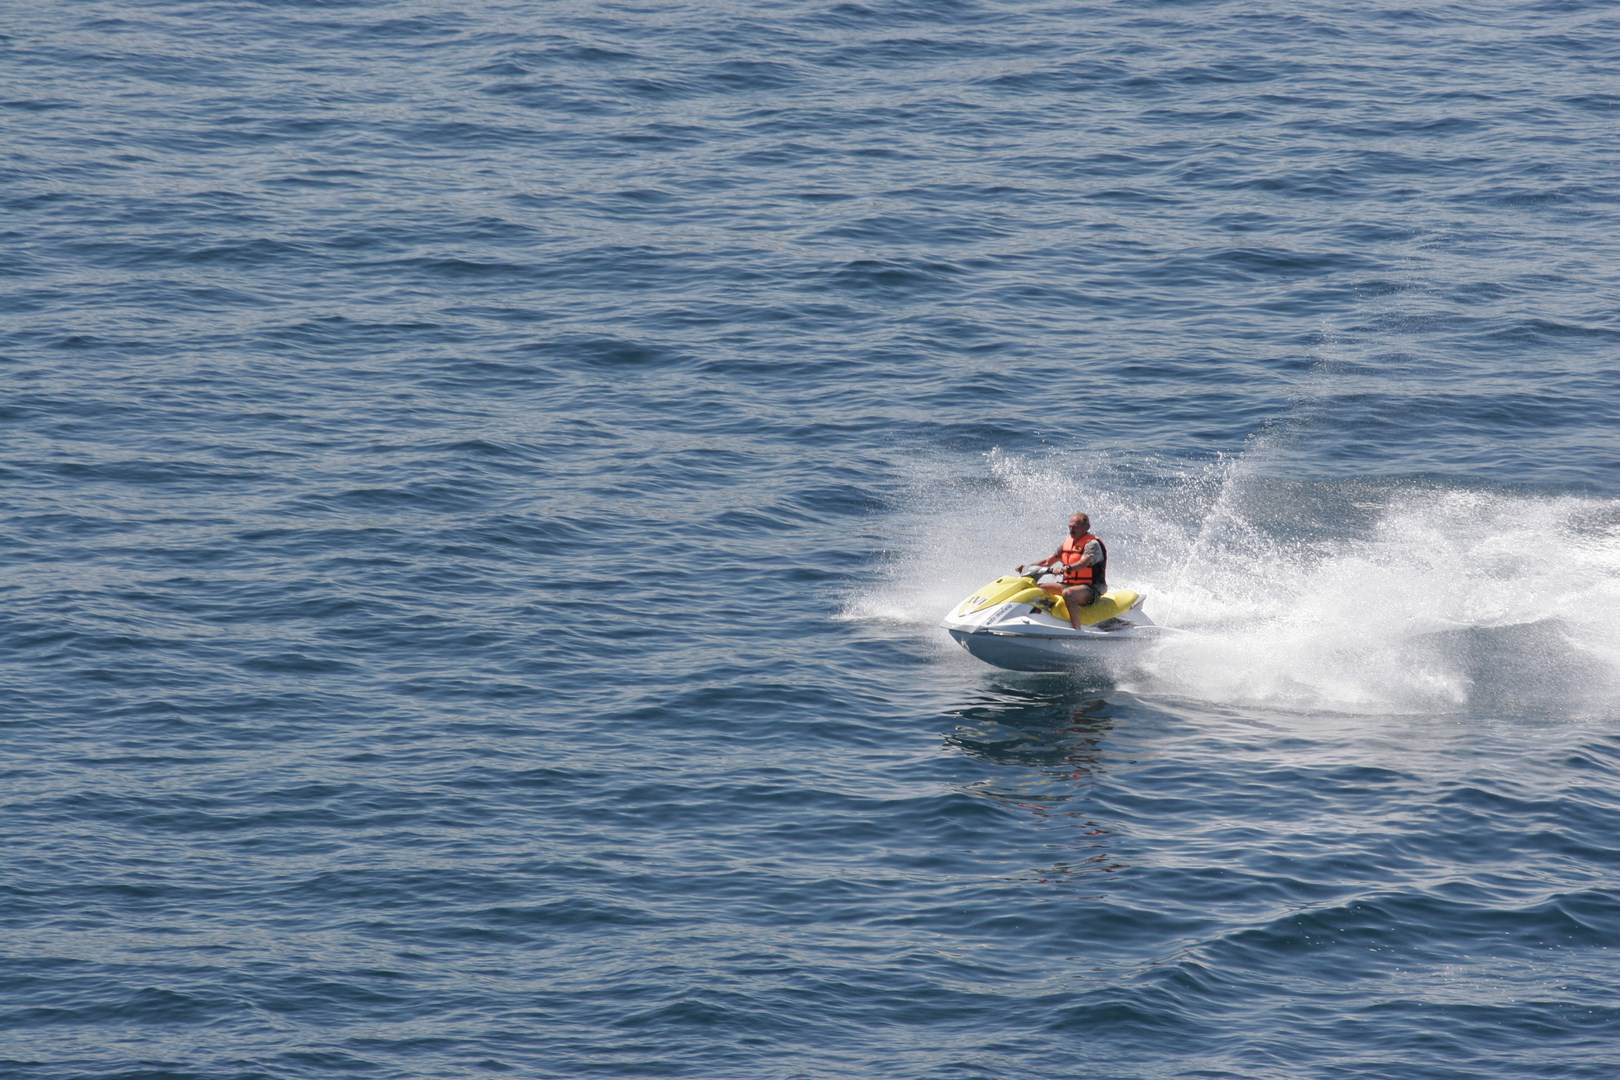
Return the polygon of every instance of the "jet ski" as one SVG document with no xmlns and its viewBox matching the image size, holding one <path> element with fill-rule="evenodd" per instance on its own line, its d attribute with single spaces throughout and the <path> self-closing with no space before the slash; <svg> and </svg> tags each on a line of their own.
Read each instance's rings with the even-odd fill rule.
<svg viewBox="0 0 1620 1080">
<path fill-rule="evenodd" d="M 1002 576 L 978 589 L 952 610 L 941 624 L 970 654 L 992 665 L 1018 671 L 1064 671 L 1128 642 L 1151 638 L 1159 629 L 1141 608 L 1146 594 L 1126 589 L 1109 589 L 1095 602 L 1080 609 L 1080 629 L 1071 628 L 1058 577 L 1036 566 L 1031 573 Z"/>
</svg>

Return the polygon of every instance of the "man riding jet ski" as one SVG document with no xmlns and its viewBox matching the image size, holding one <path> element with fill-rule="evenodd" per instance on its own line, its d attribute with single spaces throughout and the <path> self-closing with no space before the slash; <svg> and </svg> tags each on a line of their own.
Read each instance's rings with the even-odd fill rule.
<svg viewBox="0 0 1620 1080">
<path fill-rule="evenodd" d="M 1090 520 L 1087 514 L 1079 512 L 1070 517 L 1068 525 L 1069 533 L 1056 552 L 1033 564 L 1044 573 L 1061 574 L 1062 580 L 1061 594 L 1067 608 L 1068 621 L 1073 629 L 1080 629 L 1079 614 L 1080 608 L 1090 605 L 1107 589 L 1106 580 L 1107 550 L 1100 538 L 1090 533 Z M 1025 565 L 1021 564 L 1015 568 L 1020 575 L 1025 571 Z"/>
<path fill-rule="evenodd" d="M 1143 594 L 1107 587 L 1107 547 L 1090 530 L 1089 516 L 1078 512 L 1069 520 L 1069 536 L 1052 556 L 1016 568 L 1016 574 L 998 578 L 959 603 L 942 624 L 969 653 L 989 663 L 1013 670 L 1040 671 L 1065 670 L 1084 658 L 1098 642 L 1141 639 L 1158 629 L 1141 609 Z"/>
</svg>

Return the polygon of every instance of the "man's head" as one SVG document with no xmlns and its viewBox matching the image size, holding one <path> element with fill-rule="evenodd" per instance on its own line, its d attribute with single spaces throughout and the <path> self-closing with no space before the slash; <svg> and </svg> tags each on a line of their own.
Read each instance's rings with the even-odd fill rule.
<svg viewBox="0 0 1620 1080">
<path fill-rule="evenodd" d="M 1090 529 L 1090 523 L 1088 515 L 1082 512 L 1076 512 L 1069 520 L 1069 530 L 1072 535 L 1077 537 L 1088 533 Z"/>
</svg>

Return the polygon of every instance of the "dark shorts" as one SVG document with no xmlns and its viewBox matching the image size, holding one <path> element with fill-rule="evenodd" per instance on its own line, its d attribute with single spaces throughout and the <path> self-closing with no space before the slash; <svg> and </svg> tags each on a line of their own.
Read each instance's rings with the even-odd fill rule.
<svg viewBox="0 0 1620 1080">
<path fill-rule="evenodd" d="M 1081 606 L 1088 606 L 1096 602 L 1101 594 L 1094 585 L 1083 585 L 1066 586 L 1064 590 L 1066 594 L 1070 591 L 1085 590 L 1089 595 L 1081 598 Z"/>
</svg>

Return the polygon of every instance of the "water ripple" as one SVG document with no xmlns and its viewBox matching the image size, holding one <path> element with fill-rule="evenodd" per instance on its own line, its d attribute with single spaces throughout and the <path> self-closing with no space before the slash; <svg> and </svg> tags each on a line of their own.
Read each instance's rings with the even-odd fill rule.
<svg viewBox="0 0 1620 1080">
<path fill-rule="evenodd" d="M 0 677 L 10 872 L 0 884 L 7 950 L 2 1071 L 13 1077 L 819 1076 L 1611 1077 L 1619 763 L 1611 706 L 1620 685 L 1616 221 L 1612 14 L 1594 3 L 1253 11 L 1220 4 L 1085 8 L 961 0 L 743 9 L 623 4 L 546 10 L 292 2 L 46 6 L 7 30 L 0 284 L 0 500 Z M 1050 545 L 1074 508 L 1087 508 L 1171 635 L 1157 648 L 1065 677 L 1003 675 L 962 656 L 934 625 L 972 587 Z"/>
</svg>

